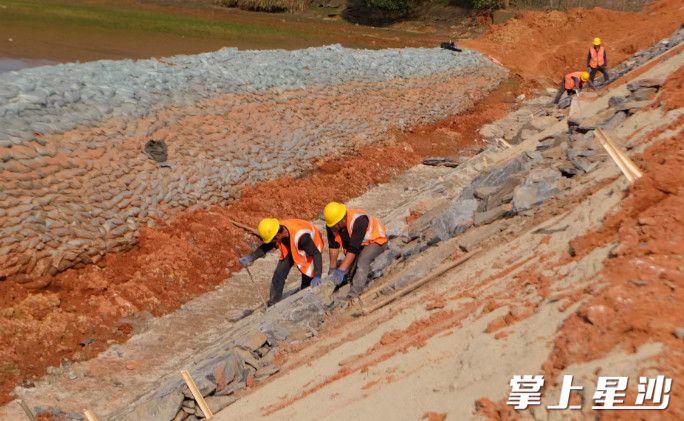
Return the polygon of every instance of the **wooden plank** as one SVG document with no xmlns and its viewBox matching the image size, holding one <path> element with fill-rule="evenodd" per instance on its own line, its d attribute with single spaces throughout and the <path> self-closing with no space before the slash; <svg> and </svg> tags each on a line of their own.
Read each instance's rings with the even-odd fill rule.
<svg viewBox="0 0 684 421">
<path fill-rule="evenodd" d="M 210 419 L 213 418 L 213 414 L 209 408 L 204 398 L 199 389 L 187 370 L 181 370 L 181 374 L 184 380 L 191 392 L 196 402 L 204 414 L 206 419 Z"/>
<path fill-rule="evenodd" d="M 230 218 L 227 218 L 229 222 L 230 222 L 234 225 L 245 230 L 254 235 L 259 237 L 258 231 L 255 229 L 245 224 L 243 224 L 234 220 Z"/>
<path fill-rule="evenodd" d="M 617 145 L 615 141 L 608 133 L 601 129 L 598 129 L 603 137 L 614 150 L 620 157 L 629 170 L 631 171 L 635 178 L 639 178 L 643 176 L 643 174 L 636 164 L 632 161 L 626 153 Z"/>
<path fill-rule="evenodd" d="M 401 297 L 411 292 L 432 280 L 444 274 L 465 262 L 481 251 L 480 249 L 476 249 L 444 267 L 433 272 L 427 275 L 423 278 L 404 288 L 398 291 L 377 303 L 369 307 L 362 310 L 362 314 L 365 315 L 369 314 Z"/>
<path fill-rule="evenodd" d="M 19 405 L 21 406 L 27 417 L 30 421 L 36 421 L 36 417 L 35 416 L 31 410 L 24 401 L 20 399 L 21 400 L 18 400 Z"/>
<path fill-rule="evenodd" d="M 83 413 L 85 417 L 88 421 L 98 421 L 98 419 L 95 414 L 91 411 L 87 409 L 85 409 Z"/>
<path fill-rule="evenodd" d="M 635 178 L 632 172 L 626 165 L 620 156 L 613 148 L 606 139 L 603 133 L 599 128 L 595 131 L 597 134 L 597 138 L 601 144 L 628 180 L 630 184 L 634 182 Z"/>
</svg>

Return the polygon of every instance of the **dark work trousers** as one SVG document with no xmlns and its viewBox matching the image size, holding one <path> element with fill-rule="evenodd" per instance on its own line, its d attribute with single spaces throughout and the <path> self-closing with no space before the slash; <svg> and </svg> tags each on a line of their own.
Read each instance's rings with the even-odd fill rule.
<svg viewBox="0 0 684 421">
<path fill-rule="evenodd" d="M 565 84 L 564 80 L 562 80 L 557 92 L 556 96 L 554 100 L 554 104 L 557 104 L 560 100 L 562 96 L 563 92 L 564 92 L 568 95 L 566 96 L 571 96 L 575 94 L 577 92 L 573 89 L 565 89 Z"/>
<path fill-rule="evenodd" d="M 601 72 L 603 76 L 603 83 L 606 83 L 609 79 L 609 75 L 605 66 L 601 66 L 599 67 L 590 69 L 590 81 L 593 83 L 595 77 L 597 73 L 597 72 Z"/>
<path fill-rule="evenodd" d="M 364 247 L 356 258 L 353 277 L 351 283 L 351 288 L 348 295 L 349 298 L 356 298 L 364 291 L 367 285 L 370 272 L 370 266 L 373 260 L 379 256 L 387 248 L 387 244 L 381 245 L 372 243 Z"/>
<path fill-rule="evenodd" d="M 279 261 L 273 274 L 268 307 L 273 305 L 282 299 L 285 283 L 291 268 L 295 264 L 290 253 L 285 259 Z M 309 288 L 312 278 L 302 273 L 300 289 Z"/>
</svg>

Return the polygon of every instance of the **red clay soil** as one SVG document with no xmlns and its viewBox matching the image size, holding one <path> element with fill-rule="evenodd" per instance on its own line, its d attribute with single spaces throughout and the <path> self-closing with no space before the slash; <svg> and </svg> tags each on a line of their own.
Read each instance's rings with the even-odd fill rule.
<svg viewBox="0 0 684 421">
<path fill-rule="evenodd" d="M 229 222 L 229 218 L 253 226 L 264 216 L 316 218 L 329 200 L 345 200 L 360 195 L 372 185 L 387 181 L 400 172 L 416 164 L 426 155 L 445 155 L 470 154 L 479 149 L 477 131 L 481 125 L 503 116 L 509 108 L 508 100 L 518 94 L 514 85 L 507 84 L 470 111 L 435 124 L 394 135 L 394 141 L 384 145 L 367 147 L 346 158 L 323 161 L 314 172 L 295 179 L 284 178 L 244 189 L 239 200 L 229 206 L 178 213 L 168 225 L 158 220 L 158 228 L 144 228 L 141 232 L 139 244 L 128 252 L 109 254 L 97 264 L 69 270 L 57 275 L 45 289 L 31 291 L 12 281 L 0 282 L 0 404 L 11 400 L 10 391 L 19 382 L 28 383 L 44 373 L 47 367 L 59 365 L 63 360 L 84 360 L 96 355 L 112 343 L 125 341 L 133 331 L 131 324 L 120 322 L 122 318 L 145 314 L 162 315 L 173 311 L 184 303 L 222 283 L 237 266 L 237 247 L 246 252 L 248 243 L 256 243 L 257 239 Z M 85 347 L 78 344 L 89 337 L 96 340 Z"/>
<path fill-rule="evenodd" d="M 649 47 L 672 33 L 684 20 L 684 11 L 681 0 L 658 0 L 648 5 L 640 12 L 625 12 L 596 8 L 590 9 L 576 8 L 567 12 L 553 11 L 525 11 L 502 25 L 494 25 L 479 39 L 462 41 L 461 45 L 487 53 L 526 80 L 543 84 L 557 84 L 565 73 L 586 69 L 586 56 L 593 37 L 601 37 L 607 52 L 609 65 L 614 66 L 639 50 Z"/>
<path fill-rule="evenodd" d="M 647 150 L 636 159 L 645 174 L 631 188 L 619 211 L 607 218 L 601 228 L 578 238 L 571 243 L 578 259 L 597 247 L 613 243 L 617 244 L 604 264 L 602 276 L 609 285 L 590 300 L 564 323 L 545 368 L 546 374 L 553 377 L 570 364 L 598 359 L 616 348 L 632 352 L 646 342 L 661 342 L 666 350 L 656 363 L 658 373 L 670 376 L 675 381 L 667 414 L 671 419 L 684 419 L 684 389 L 676 385 L 677 380 L 684 377 L 684 347 L 681 340 L 674 336 L 674 329 L 684 327 L 684 314 L 681 310 L 684 293 L 684 189 L 681 184 L 684 173 L 684 135 L 680 133 L 677 137 L 660 142 Z M 679 95 L 673 93 L 662 99 L 674 107 L 684 107 L 681 94 L 682 72 L 678 71 L 668 81 L 668 86 L 679 86 Z M 608 417 L 633 420 L 638 414 L 620 411 Z"/>
</svg>

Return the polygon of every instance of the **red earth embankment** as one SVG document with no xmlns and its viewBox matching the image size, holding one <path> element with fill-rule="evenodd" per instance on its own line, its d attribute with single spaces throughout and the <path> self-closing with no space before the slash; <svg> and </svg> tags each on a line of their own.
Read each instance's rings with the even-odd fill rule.
<svg viewBox="0 0 684 421">
<path fill-rule="evenodd" d="M 502 25 L 492 25 L 481 38 L 462 41 L 463 46 L 487 53 L 501 62 L 511 70 L 529 82 L 556 85 L 564 73 L 585 69 L 587 52 L 594 37 L 600 37 L 607 50 L 609 66 L 614 66 L 638 51 L 654 44 L 669 35 L 684 22 L 684 9 L 680 0 L 659 0 L 648 5 L 640 12 L 623 12 L 599 8 L 589 9 L 577 8 L 567 12 L 553 11 L 525 11 Z"/>
</svg>

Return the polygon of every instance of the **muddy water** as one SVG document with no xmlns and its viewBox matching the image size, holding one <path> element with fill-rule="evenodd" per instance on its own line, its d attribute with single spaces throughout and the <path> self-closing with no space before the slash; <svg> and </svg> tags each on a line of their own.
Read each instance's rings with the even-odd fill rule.
<svg viewBox="0 0 684 421">
<path fill-rule="evenodd" d="M 56 62 L 48 60 L 32 59 L 16 58 L 4 57 L 0 57 L 0 73 L 20 70 L 26 68 L 41 66 L 45 65 L 56 64 Z"/>
</svg>

